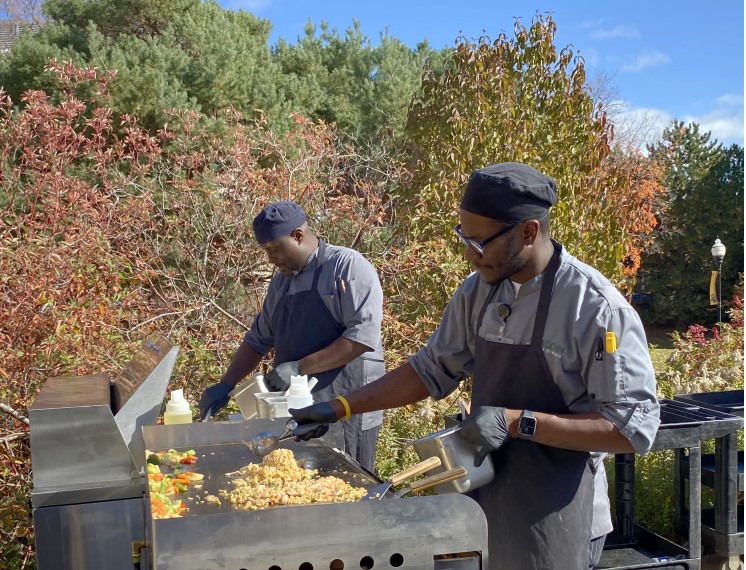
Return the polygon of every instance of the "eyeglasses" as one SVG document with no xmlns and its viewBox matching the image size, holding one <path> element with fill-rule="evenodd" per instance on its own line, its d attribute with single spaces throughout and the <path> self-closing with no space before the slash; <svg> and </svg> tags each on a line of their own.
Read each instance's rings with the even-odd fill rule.
<svg viewBox="0 0 746 570">
<path fill-rule="evenodd" d="M 509 225 L 493 235 L 482 241 L 475 240 L 464 236 L 461 231 L 461 224 L 459 224 L 453 228 L 465 246 L 470 246 L 480 255 L 484 255 L 484 246 L 490 242 L 505 234 L 517 226 L 518 224 Z"/>
</svg>

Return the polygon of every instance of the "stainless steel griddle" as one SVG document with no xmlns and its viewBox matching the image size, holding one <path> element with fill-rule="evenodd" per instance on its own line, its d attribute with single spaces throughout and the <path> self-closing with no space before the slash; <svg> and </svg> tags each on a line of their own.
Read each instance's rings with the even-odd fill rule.
<svg viewBox="0 0 746 570">
<path fill-rule="evenodd" d="M 458 494 L 395 498 L 378 501 L 282 506 L 253 511 L 240 510 L 223 499 L 220 504 L 195 504 L 189 497 L 233 489 L 229 475 L 247 464 L 261 462 L 242 442 L 263 431 L 281 432 L 286 419 L 279 418 L 229 422 L 211 422 L 186 425 L 144 427 L 143 434 L 147 449 L 157 451 L 194 449 L 198 458 L 193 470 L 206 476 L 203 488 L 190 490 L 185 501 L 190 511 L 182 518 L 149 520 L 148 554 L 155 570 L 254 569 L 273 570 L 323 568 L 361 568 L 368 564 L 372 568 L 449 568 L 478 569 L 488 567 L 486 518 L 475 501 Z M 334 440 L 343 441 L 341 426 L 334 424 L 330 428 L 331 439 L 306 442 L 282 442 L 307 469 L 318 469 L 320 476 L 334 475 L 353 485 L 369 489 L 379 484 L 380 480 L 334 446 Z"/>
</svg>

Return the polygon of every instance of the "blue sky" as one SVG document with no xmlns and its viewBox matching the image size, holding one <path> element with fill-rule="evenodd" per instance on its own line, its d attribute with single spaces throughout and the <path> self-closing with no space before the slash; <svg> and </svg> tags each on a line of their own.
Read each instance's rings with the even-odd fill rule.
<svg viewBox="0 0 746 570">
<path fill-rule="evenodd" d="M 513 0 L 412 1 L 370 0 L 365 2 L 334 0 L 219 0 L 226 9 L 243 10 L 270 21 L 273 27 L 270 40 L 274 43 L 281 37 L 293 44 L 309 20 L 317 25 L 324 21 L 341 33 L 355 20 L 359 21 L 364 34 L 375 44 L 384 30 L 412 47 L 426 38 L 434 48 L 453 46 L 459 34 L 474 40 L 485 33 L 494 40 L 503 31 L 511 37 L 516 16 L 527 26 L 536 13 L 551 14 L 557 26 L 556 46 L 570 46 L 585 59 L 589 79 L 600 73 L 609 79 L 616 95 L 613 110 L 620 132 L 624 130 L 639 143 L 653 140 L 672 119 L 698 123 L 702 131 L 712 131 L 712 137 L 723 143 L 744 145 L 744 3 L 740 0 L 711 0 L 704 2 L 689 0 Z"/>
</svg>

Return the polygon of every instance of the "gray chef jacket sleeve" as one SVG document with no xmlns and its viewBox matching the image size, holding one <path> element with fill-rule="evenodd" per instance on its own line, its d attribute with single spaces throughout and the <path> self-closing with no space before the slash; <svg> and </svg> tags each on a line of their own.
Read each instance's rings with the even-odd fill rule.
<svg viewBox="0 0 746 570">
<path fill-rule="evenodd" d="M 583 357 L 582 375 L 587 381 L 588 410 L 596 410 L 618 428 L 623 435 L 628 438 L 637 453 L 644 453 L 650 450 L 659 426 L 659 403 L 657 399 L 655 378 L 644 329 L 637 313 L 621 296 L 617 290 L 606 289 L 608 304 L 605 309 L 598 312 L 594 324 L 587 333 L 576 338 L 579 347 L 578 354 Z M 616 350 L 610 353 L 604 349 L 606 333 L 613 333 L 616 339 Z M 584 397 L 576 405 L 582 408 Z M 586 411 L 578 408 L 570 408 L 574 411 Z"/>
<path fill-rule="evenodd" d="M 473 373 L 477 329 L 476 324 L 478 313 L 486 297 L 487 287 L 479 287 L 479 275 L 473 272 L 456 291 L 447 305 L 439 326 L 422 349 L 408 359 L 409 364 L 413 367 L 434 399 L 441 399 L 454 391 L 462 380 Z"/>
<path fill-rule="evenodd" d="M 379 349 L 381 345 L 381 327 L 383 307 L 383 293 L 376 270 L 361 254 L 345 248 L 340 248 L 341 252 L 334 273 L 334 282 L 330 285 L 333 291 L 329 296 L 321 295 L 331 311 L 345 327 L 342 337 L 366 346 L 371 350 Z"/>
<path fill-rule="evenodd" d="M 288 278 L 279 273 L 274 275 L 271 281 L 260 312 L 254 320 L 250 329 L 244 336 L 244 342 L 248 343 L 258 354 L 265 355 L 274 347 L 274 332 L 271 325 L 271 316 L 280 298 L 288 288 Z"/>
</svg>

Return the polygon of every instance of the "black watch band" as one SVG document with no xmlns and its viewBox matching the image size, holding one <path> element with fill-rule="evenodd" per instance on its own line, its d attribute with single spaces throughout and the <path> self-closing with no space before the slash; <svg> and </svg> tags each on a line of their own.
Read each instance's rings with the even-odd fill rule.
<svg viewBox="0 0 746 570">
<path fill-rule="evenodd" d="M 530 410 L 524 410 L 519 421 L 518 432 L 520 439 L 531 439 L 535 434 L 537 425 L 537 421 L 534 415 L 534 412 Z"/>
</svg>

